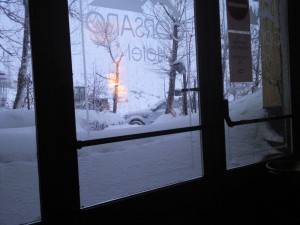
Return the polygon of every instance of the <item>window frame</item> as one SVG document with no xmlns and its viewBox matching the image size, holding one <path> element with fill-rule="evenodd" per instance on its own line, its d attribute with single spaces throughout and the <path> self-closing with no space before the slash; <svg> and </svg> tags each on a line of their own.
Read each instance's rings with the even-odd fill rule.
<svg viewBox="0 0 300 225">
<path fill-rule="evenodd" d="M 219 2 L 212 0 L 195 1 L 195 13 L 197 54 L 200 89 L 201 119 L 203 148 L 204 177 L 126 198 L 84 209 L 80 209 L 79 183 L 75 118 L 70 44 L 68 17 L 68 0 L 39 1 L 28 0 L 29 4 L 34 87 L 35 88 L 37 140 L 41 210 L 41 224 L 69 223 L 73 224 L 90 223 L 109 220 L 110 224 L 121 221 L 138 222 L 152 218 L 156 219 L 162 214 L 173 216 L 179 211 L 191 216 L 195 215 L 212 220 L 223 220 L 218 216 L 226 203 L 222 196 L 226 196 L 228 184 L 235 183 L 236 173 L 240 177 L 254 170 L 256 175 L 264 169 L 264 162 L 228 171 L 226 169 L 223 96 L 220 37 Z M 293 114 L 298 115 L 299 104 L 295 99 L 297 87 L 295 80 L 299 71 L 298 67 L 299 63 L 295 46 L 299 45 L 297 41 L 297 21 L 292 21 L 292 18 L 296 18 L 296 3 L 288 0 L 289 14 L 289 30 L 290 56 L 291 90 Z M 299 156 L 299 141 L 293 138 L 294 156 Z M 299 121 L 293 118 L 293 137 L 299 128 Z"/>
</svg>

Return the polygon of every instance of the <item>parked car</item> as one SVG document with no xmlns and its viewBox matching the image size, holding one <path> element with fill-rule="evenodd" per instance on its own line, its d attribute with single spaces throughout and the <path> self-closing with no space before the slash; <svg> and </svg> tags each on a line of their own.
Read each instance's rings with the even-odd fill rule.
<svg viewBox="0 0 300 225">
<path fill-rule="evenodd" d="M 125 120 L 120 116 L 119 115 L 109 111 L 102 111 L 90 110 L 88 111 L 89 117 L 89 121 L 87 121 L 86 110 L 80 109 L 76 109 L 76 114 L 75 112 L 77 129 L 83 128 L 84 129 L 88 129 L 92 131 L 102 130 L 110 126 L 119 125 L 123 125 L 127 124 Z"/>
<path fill-rule="evenodd" d="M 146 125 L 152 123 L 160 116 L 165 113 L 166 108 L 167 104 L 166 100 L 161 100 L 147 109 L 139 110 L 126 113 L 123 117 L 130 125 Z M 180 113 L 181 108 L 182 104 L 181 98 L 175 98 L 173 102 L 173 108 L 176 113 Z"/>
</svg>

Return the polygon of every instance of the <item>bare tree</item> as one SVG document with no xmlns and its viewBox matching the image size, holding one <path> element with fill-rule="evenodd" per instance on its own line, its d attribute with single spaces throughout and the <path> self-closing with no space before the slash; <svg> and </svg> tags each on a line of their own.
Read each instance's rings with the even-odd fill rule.
<svg viewBox="0 0 300 225">
<path fill-rule="evenodd" d="M 156 71 L 161 74 L 164 73 L 168 76 L 168 86 L 167 105 L 165 113 L 168 114 L 173 112 L 172 106 L 173 104 L 176 86 L 177 71 L 174 66 L 179 61 L 188 61 L 185 66 L 187 69 L 186 73 L 182 73 L 182 83 L 183 89 L 186 89 L 190 80 L 190 61 L 186 59 L 193 54 L 192 50 L 189 45 L 193 42 L 189 38 L 194 38 L 193 29 L 188 30 L 189 24 L 193 24 L 194 16 L 187 13 L 191 7 L 192 0 L 174 0 L 172 7 L 168 4 L 168 1 L 157 1 L 158 4 L 148 8 L 147 18 L 157 20 L 159 25 L 157 28 L 157 37 L 158 44 L 166 50 L 163 54 L 158 56 L 164 60 L 158 63 Z M 183 108 L 186 108 L 186 100 L 183 104 Z M 187 110 L 183 110 L 183 114 L 187 115 Z"/>
<path fill-rule="evenodd" d="M 18 74 L 18 82 L 17 93 L 15 98 L 13 107 L 14 109 L 23 107 L 25 103 L 25 99 L 29 94 L 30 93 L 25 93 L 31 89 L 27 87 L 30 83 L 31 85 L 30 79 L 28 73 L 29 64 L 30 60 L 30 38 L 29 21 L 29 17 L 28 6 L 26 0 L 23 1 L 24 10 L 23 31 L 22 53 L 21 54 L 21 63 Z"/>
<path fill-rule="evenodd" d="M 105 92 L 106 85 L 106 81 L 101 74 L 95 73 L 94 72 L 88 82 L 87 91 L 88 99 L 89 109 L 100 111 L 102 111 L 102 103 L 101 94 L 102 96 Z"/>
<path fill-rule="evenodd" d="M 20 60 L 20 65 L 18 71 L 17 77 L 18 81 L 17 91 L 14 102 L 13 108 L 20 108 L 26 105 L 29 110 L 32 106 L 33 100 L 34 99 L 28 96 L 32 96 L 33 90 L 30 73 L 28 73 L 30 58 L 29 19 L 27 1 L 23 0 L 17 0 L 13 1 L 0 1 L 0 17 L 7 22 L 3 23 L 5 27 L 1 27 L 0 30 L 1 41 L 0 42 L 0 50 L 2 53 L 2 55 L 6 54 L 10 56 L 12 59 L 10 63 L 17 62 L 15 61 Z M 21 35 L 22 41 L 19 41 Z M 20 54 L 19 49 L 22 49 Z"/>
<path fill-rule="evenodd" d="M 261 63 L 261 47 L 260 38 L 259 36 L 260 32 L 258 32 L 259 29 L 255 27 L 257 25 L 253 25 L 253 28 L 251 30 L 252 36 L 251 40 L 252 50 L 252 64 L 253 62 L 252 69 L 254 77 L 252 87 L 252 92 L 255 92 L 261 85 L 262 78 Z"/>
<path fill-rule="evenodd" d="M 113 106 L 113 112 L 116 113 L 117 111 L 117 106 L 119 98 L 119 90 L 120 72 L 119 68 L 124 54 L 123 52 L 119 50 L 120 46 L 117 40 L 118 35 L 117 33 L 116 26 L 112 23 L 108 21 L 107 22 L 96 20 L 94 20 L 92 24 L 89 24 L 90 27 L 92 27 L 93 31 L 91 38 L 91 39 L 95 45 L 103 47 L 107 52 L 108 52 L 111 59 L 115 66 L 114 76 L 114 83 Z"/>
<path fill-rule="evenodd" d="M 229 55 L 228 51 L 229 47 L 227 31 L 227 23 L 225 7 L 225 1 L 223 0 L 221 0 L 220 3 L 221 8 L 220 13 L 221 11 L 220 18 L 220 26 L 221 44 L 222 64 L 223 85 L 224 87 L 224 97 L 227 98 L 230 93 L 230 86 L 228 70 L 228 65 Z"/>
<path fill-rule="evenodd" d="M 22 31 L 23 25 L 22 13 L 24 9 L 23 10 L 23 5 L 21 0 L 14 0 L 16 1 L 10 0 L 12 1 L 0 1 L 0 15 L 1 21 L 3 21 L 4 22 L 0 24 L 0 46 L 1 60 L 3 60 L 3 55 L 6 54 L 10 56 L 16 56 L 14 45 L 19 45 L 21 44 L 16 37 L 17 37 L 20 32 Z"/>
<path fill-rule="evenodd" d="M 0 62 L 5 59 L 4 55 L 8 55 L 11 59 L 9 63 L 14 66 L 18 67 L 17 78 L 17 90 L 13 105 L 13 109 L 24 107 L 31 109 L 34 105 L 33 88 L 31 74 L 30 70 L 31 66 L 30 61 L 31 61 L 30 52 L 30 39 L 29 20 L 28 5 L 27 0 L 5 0 L 0 2 L 0 19 L 6 21 L 0 25 Z M 69 5 L 70 16 L 77 18 L 79 13 L 74 4 L 77 0 L 72 0 Z M 19 64 L 15 62 L 20 61 Z"/>
</svg>

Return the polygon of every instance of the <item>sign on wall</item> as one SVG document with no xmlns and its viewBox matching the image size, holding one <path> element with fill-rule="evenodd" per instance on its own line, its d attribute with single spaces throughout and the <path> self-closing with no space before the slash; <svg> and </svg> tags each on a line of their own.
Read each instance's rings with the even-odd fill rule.
<svg viewBox="0 0 300 225">
<path fill-rule="evenodd" d="M 248 0 L 227 0 L 227 14 L 228 28 L 229 50 L 229 58 L 230 78 L 230 82 L 252 82 L 252 66 L 251 45 L 250 24 L 250 20 L 249 5 Z"/>
</svg>

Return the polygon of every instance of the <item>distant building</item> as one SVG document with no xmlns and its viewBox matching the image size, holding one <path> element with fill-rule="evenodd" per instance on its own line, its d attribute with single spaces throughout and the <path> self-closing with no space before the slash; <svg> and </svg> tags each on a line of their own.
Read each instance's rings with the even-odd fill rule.
<svg viewBox="0 0 300 225">
<path fill-rule="evenodd" d="M 88 99 L 89 103 L 88 108 L 92 110 L 103 111 L 107 111 L 110 109 L 110 105 L 108 99 L 109 98 L 98 98 L 90 99 L 90 96 L 88 96 Z M 75 86 L 74 89 L 74 100 L 75 108 L 78 109 L 84 109 L 86 108 L 85 103 L 85 90 L 86 90 L 84 86 Z"/>
<path fill-rule="evenodd" d="M 8 90 L 10 83 L 8 77 L 4 72 L 0 71 L 0 108 L 4 108 L 7 104 L 7 98 Z"/>
</svg>

